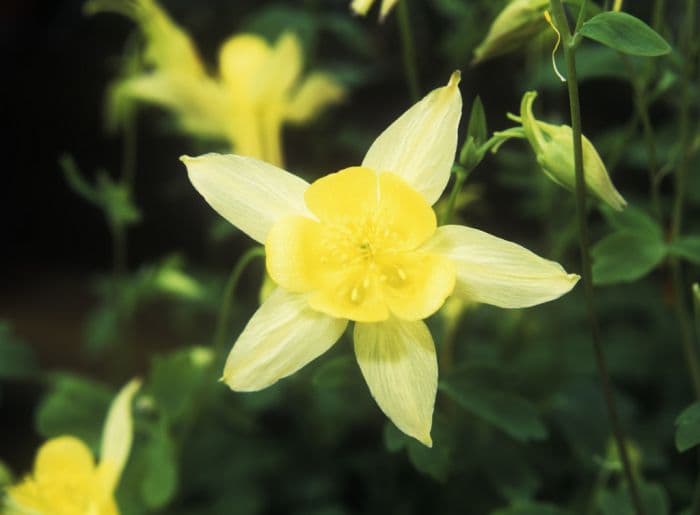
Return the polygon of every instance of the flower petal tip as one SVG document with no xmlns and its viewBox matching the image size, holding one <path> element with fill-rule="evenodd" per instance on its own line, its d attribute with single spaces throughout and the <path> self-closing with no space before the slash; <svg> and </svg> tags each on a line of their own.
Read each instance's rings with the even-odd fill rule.
<svg viewBox="0 0 700 515">
<path fill-rule="evenodd" d="M 455 70 L 451 75 L 447 85 L 448 88 L 456 88 L 459 84 L 461 80 L 461 71 L 459 70 Z"/>
<path fill-rule="evenodd" d="M 418 438 L 417 438 L 419 442 L 426 446 L 426 447 L 431 448 L 433 447 L 433 442 L 430 433 L 426 433 L 426 434 Z"/>
</svg>

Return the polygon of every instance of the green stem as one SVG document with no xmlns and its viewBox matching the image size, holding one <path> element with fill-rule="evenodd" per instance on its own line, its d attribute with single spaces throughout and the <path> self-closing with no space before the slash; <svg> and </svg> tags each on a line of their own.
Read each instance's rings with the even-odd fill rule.
<svg viewBox="0 0 700 515">
<path fill-rule="evenodd" d="M 420 91 L 416 60 L 416 54 L 413 40 L 408 7 L 408 0 L 402 0 L 398 2 L 397 12 L 401 41 L 403 62 L 406 76 L 409 86 L 411 97 L 414 102 L 420 100 Z"/>
<path fill-rule="evenodd" d="M 693 41 L 695 26 L 696 0 L 687 0 L 685 14 L 680 43 L 684 59 L 682 74 L 680 100 L 678 114 L 679 123 L 681 156 L 675 175 L 675 190 L 671 224 L 670 238 L 673 242 L 680 236 L 682 228 L 686 185 L 690 162 L 692 142 L 692 132 L 690 126 L 690 84 L 692 80 L 694 57 Z M 691 377 L 696 397 L 700 400 L 700 368 L 697 349 L 694 341 L 692 324 L 685 296 L 685 290 L 681 263 L 677 257 L 671 257 L 669 261 L 672 277 L 674 293 L 674 306 L 681 332 L 681 341 L 685 358 Z"/>
<path fill-rule="evenodd" d="M 225 286 L 222 300 L 218 314 L 213 343 L 214 356 L 218 358 L 221 354 L 226 341 L 229 316 L 234 291 L 242 274 L 245 269 L 255 258 L 265 256 L 263 247 L 255 247 L 246 251 L 236 263 L 230 274 Z"/>
<path fill-rule="evenodd" d="M 574 158 L 576 182 L 576 201 L 582 271 L 587 310 L 595 358 L 601 381 L 609 418 L 617 448 L 622 461 L 624 473 L 634 509 L 637 515 L 643 515 L 644 511 L 640 499 L 637 483 L 632 468 L 625 441 L 625 437 L 616 406 L 605 356 L 603 351 L 601 334 L 595 307 L 591 262 L 589 252 L 589 240 L 586 216 L 586 189 L 584 176 L 581 121 L 579 95 L 576 72 L 575 47 L 571 44 L 573 39 L 561 0 L 550 0 L 550 6 L 554 22 L 561 34 L 567 68 L 568 89 L 573 136 Z"/>
<path fill-rule="evenodd" d="M 457 198 L 462 189 L 463 185 L 467 178 L 468 174 L 463 170 L 458 168 L 457 172 L 455 174 L 455 180 L 452 189 L 448 198 L 448 202 L 447 207 L 440 223 L 440 225 L 446 225 L 450 223 L 454 214 Z"/>
<path fill-rule="evenodd" d="M 648 108 L 648 102 L 646 96 L 646 81 L 642 78 L 637 77 L 628 57 L 622 54 L 623 61 L 627 72 L 630 78 L 634 93 L 634 104 L 637 115 L 641 122 L 644 141 L 647 150 L 648 166 L 648 174 L 652 204 L 652 208 L 655 216 L 658 221 L 662 221 L 662 216 L 659 186 L 659 170 L 654 130 L 650 118 Z"/>
</svg>

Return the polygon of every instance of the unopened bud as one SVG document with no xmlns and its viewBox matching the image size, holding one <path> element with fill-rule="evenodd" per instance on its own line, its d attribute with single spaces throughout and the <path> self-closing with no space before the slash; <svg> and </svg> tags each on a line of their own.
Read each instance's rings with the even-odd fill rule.
<svg viewBox="0 0 700 515">
<path fill-rule="evenodd" d="M 505 54 L 518 49 L 528 42 L 536 35 L 545 30 L 547 26 L 544 16 L 544 12 L 549 5 L 549 0 L 512 0 L 498 15 L 493 22 L 485 38 L 475 50 L 472 64 L 476 64 L 491 58 Z"/>
<path fill-rule="evenodd" d="M 527 92 L 523 97 L 521 104 L 521 122 L 527 138 L 536 156 L 538 163 L 546 175 L 556 183 L 571 191 L 575 190 L 576 182 L 574 160 L 572 127 L 565 125 L 555 125 L 537 120 L 532 111 L 532 106 L 537 95 L 537 92 Z M 604 164 L 594 146 L 586 137 L 582 136 L 584 175 L 586 187 L 591 193 L 615 210 L 620 211 L 628 204 L 616 189 L 611 180 Z"/>
</svg>

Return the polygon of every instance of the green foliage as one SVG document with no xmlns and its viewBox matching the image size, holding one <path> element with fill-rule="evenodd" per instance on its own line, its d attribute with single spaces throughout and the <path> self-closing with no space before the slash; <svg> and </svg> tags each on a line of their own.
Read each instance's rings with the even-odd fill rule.
<svg viewBox="0 0 700 515">
<path fill-rule="evenodd" d="M 527 502 L 525 503 L 517 503 L 510 507 L 494 511 L 491 515 L 570 515 L 570 512 L 561 509 L 553 505 L 544 503 L 531 503 Z"/>
<path fill-rule="evenodd" d="M 113 392 L 102 384 L 74 375 L 60 374 L 51 378 L 51 388 L 38 407 L 36 415 L 36 426 L 39 433 L 46 439 L 63 435 L 71 435 L 75 436 L 83 441 L 94 450 L 98 449 L 100 444 L 104 419 L 113 396 Z"/>
<path fill-rule="evenodd" d="M 192 403 L 197 400 L 198 393 L 205 382 L 212 383 L 210 366 L 213 356 L 210 349 L 202 347 L 195 347 L 188 349 L 182 349 L 164 356 L 155 356 L 152 361 L 151 370 L 148 383 L 157 407 L 168 421 L 173 422 L 180 421 L 193 408 Z"/>
<path fill-rule="evenodd" d="M 522 397 L 514 393 L 492 390 L 476 384 L 469 378 L 459 375 L 440 380 L 439 389 L 455 401 L 458 405 L 480 418 L 488 422 L 518 441 L 540 440 L 547 437 L 547 430 L 534 405 Z"/>
<path fill-rule="evenodd" d="M 601 492 L 599 499 L 599 508 L 602 515 L 633 515 L 636 513 L 630 500 L 627 488 L 623 485 L 614 491 L 608 490 Z M 668 515 L 670 512 L 668 497 L 662 486 L 654 483 L 643 483 L 640 484 L 640 495 L 641 501 L 647 515 Z"/>
<path fill-rule="evenodd" d="M 669 244 L 668 250 L 671 255 L 677 256 L 695 264 L 700 264 L 700 237 L 696 236 L 688 236 L 686 237 L 682 237 L 674 241 Z"/>
<path fill-rule="evenodd" d="M 594 261 L 593 270 L 595 283 L 600 285 L 634 281 L 646 275 L 659 265 L 666 255 L 666 247 L 663 241 L 651 234 L 645 233 L 638 233 L 625 231 L 612 234 L 597 243 L 591 250 Z"/>
<path fill-rule="evenodd" d="M 167 431 L 164 429 L 150 436 L 143 449 L 144 459 L 144 471 L 141 486 L 141 494 L 147 509 L 156 510 L 165 507 L 173 497 L 176 492 L 178 478 L 177 457 L 175 443 Z"/>
<path fill-rule="evenodd" d="M 643 210 L 630 206 L 620 213 L 615 213 L 610 210 L 603 211 L 608 222 L 616 231 L 597 242 L 592 248 L 591 252 L 593 259 L 593 271 L 595 283 L 603 285 L 634 281 L 648 274 L 662 262 L 667 253 L 667 246 L 663 238 L 662 230 L 656 222 L 647 214 Z"/>
<path fill-rule="evenodd" d="M 676 422 L 675 444 L 678 451 L 683 452 L 700 444 L 700 402 L 696 402 L 688 407 L 677 417 Z"/>
<path fill-rule="evenodd" d="M 67 183 L 73 191 L 85 200 L 100 208 L 109 222 L 116 225 L 123 226 L 131 225 L 140 221 L 141 215 L 131 198 L 131 194 L 127 186 L 119 182 L 115 182 L 105 170 L 99 170 L 97 176 L 97 182 L 95 186 L 88 183 L 81 174 L 72 156 L 65 155 L 58 159 Z"/>
<path fill-rule="evenodd" d="M 639 56 L 661 56 L 669 53 L 671 48 L 662 37 L 645 23 L 637 18 L 624 12 L 603 12 L 583 23 L 578 33 L 622 53 Z"/>
<path fill-rule="evenodd" d="M 0 320 L 0 381 L 8 379 L 12 380 L 28 378 L 33 376 L 37 373 L 39 369 L 35 354 L 32 348 L 25 343 L 17 339 L 13 333 L 9 322 Z"/>
</svg>

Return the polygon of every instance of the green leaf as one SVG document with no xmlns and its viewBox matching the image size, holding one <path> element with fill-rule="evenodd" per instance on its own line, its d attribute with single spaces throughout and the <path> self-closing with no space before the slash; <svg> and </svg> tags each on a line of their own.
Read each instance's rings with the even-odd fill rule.
<svg viewBox="0 0 700 515">
<path fill-rule="evenodd" d="M 547 437 L 547 431 L 534 405 L 525 399 L 514 394 L 477 387 L 461 381 L 444 380 L 439 383 L 439 388 L 463 408 L 497 427 L 513 438 L 519 441 L 541 440 Z"/>
<path fill-rule="evenodd" d="M 676 422 L 675 444 L 679 452 L 683 452 L 699 444 L 700 444 L 700 402 L 696 402 L 688 407 L 677 417 Z"/>
<path fill-rule="evenodd" d="M 579 31 L 581 35 L 621 52 L 627 54 L 639 56 L 661 56 L 669 53 L 672 49 L 663 38 L 643 21 L 633 16 L 623 12 L 605 12 L 597 15 L 584 23 Z"/>
<path fill-rule="evenodd" d="M 141 484 L 141 494 L 147 507 L 154 510 L 165 507 L 173 497 L 177 489 L 178 475 L 176 452 L 174 441 L 167 431 L 163 430 L 157 434 L 153 435 L 143 451 L 145 459 L 143 480 Z"/>
<path fill-rule="evenodd" d="M 36 424 L 38 432 L 45 438 L 50 438 L 66 434 L 75 436 L 83 441 L 94 450 L 99 447 L 104 419 L 113 396 L 112 392 L 102 384 L 73 375 L 59 375 L 54 378 L 52 387 L 50 391 L 40 404 L 36 416 Z"/>
<path fill-rule="evenodd" d="M 19 341 L 13 334 L 9 323 L 5 321 L 0 321 L 0 380 L 5 379 L 19 379 L 30 377 L 36 373 L 39 369 L 33 349 L 23 342 Z"/>
<path fill-rule="evenodd" d="M 208 365 L 213 357 L 210 349 L 203 347 L 195 347 L 176 351 L 166 356 L 157 356 L 153 358 L 150 380 L 150 390 L 158 406 L 171 422 L 187 414 L 191 408 L 197 392 L 202 382 L 207 380 L 213 383 L 216 377 L 210 377 L 207 373 L 209 369 Z"/>
<path fill-rule="evenodd" d="M 687 237 L 682 237 L 674 241 L 669 245 L 668 250 L 670 254 L 680 257 L 692 263 L 700 265 L 700 236 L 689 236 Z"/>
<path fill-rule="evenodd" d="M 442 482 L 447 480 L 448 475 L 451 463 L 451 453 L 448 447 L 435 442 L 431 449 L 412 439 L 408 443 L 408 454 L 411 462 L 417 470 L 431 477 L 437 481 Z"/>
<path fill-rule="evenodd" d="M 592 247 L 591 252 L 593 259 L 593 276 L 595 284 L 612 284 L 622 282 L 631 282 L 644 276 L 656 267 L 664 258 L 666 254 L 666 245 L 657 235 L 646 233 L 626 231 L 621 231 L 606 237 Z"/>
<path fill-rule="evenodd" d="M 397 452 L 406 447 L 408 438 L 391 422 L 387 421 L 384 426 L 383 435 L 384 444 L 388 451 L 393 452 Z"/>
<path fill-rule="evenodd" d="M 612 227 L 622 232 L 626 231 L 649 234 L 655 236 L 658 240 L 663 240 L 663 230 L 655 220 L 647 213 L 643 209 L 630 205 L 621 211 L 616 211 L 606 206 L 600 209 L 607 221 Z"/>
<path fill-rule="evenodd" d="M 433 445 L 430 449 L 413 438 L 407 437 L 407 447 L 409 459 L 415 468 L 422 473 L 431 477 L 435 480 L 442 483 L 447 480 L 451 466 L 452 460 L 453 439 L 450 431 L 450 427 L 445 418 L 437 414 L 434 419 L 431 434 L 433 441 Z"/>
<path fill-rule="evenodd" d="M 635 515 L 636 511 L 633 506 L 630 500 L 628 491 L 626 487 L 622 486 L 615 491 L 605 490 L 599 495 L 598 504 L 601 515 Z M 659 485 L 655 483 L 639 483 L 639 493 L 641 498 L 641 502 L 644 507 L 646 515 L 668 515 L 670 512 L 668 496 L 663 488 Z"/>
<path fill-rule="evenodd" d="M 559 508 L 555 505 L 544 503 L 536 503 L 525 502 L 523 503 L 517 503 L 507 508 L 500 509 L 492 512 L 491 515 L 569 515 L 570 512 Z"/>
<path fill-rule="evenodd" d="M 479 96 L 477 96 L 474 101 L 472 107 L 467 132 L 467 137 L 471 136 L 474 140 L 475 144 L 479 146 L 487 140 L 488 136 L 487 121 L 483 104 Z"/>
<path fill-rule="evenodd" d="M 133 202 L 128 188 L 124 185 L 113 181 L 106 171 L 102 170 L 98 174 L 97 187 L 97 191 L 99 195 L 100 203 L 108 219 L 117 224 L 126 225 L 130 225 L 140 221 L 141 217 L 140 212 Z"/>
<path fill-rule="evenodd" d="M 354 357 L 349 355 L 342 355 L 326 361 L 321 364 L 314 372 L 311 379 L 312 384 L 316 387 L 323 388 L 337 388 L 347 384 L 351 381 L 352 376 L 356 373 L 357 366 Z"/>
</svg>

